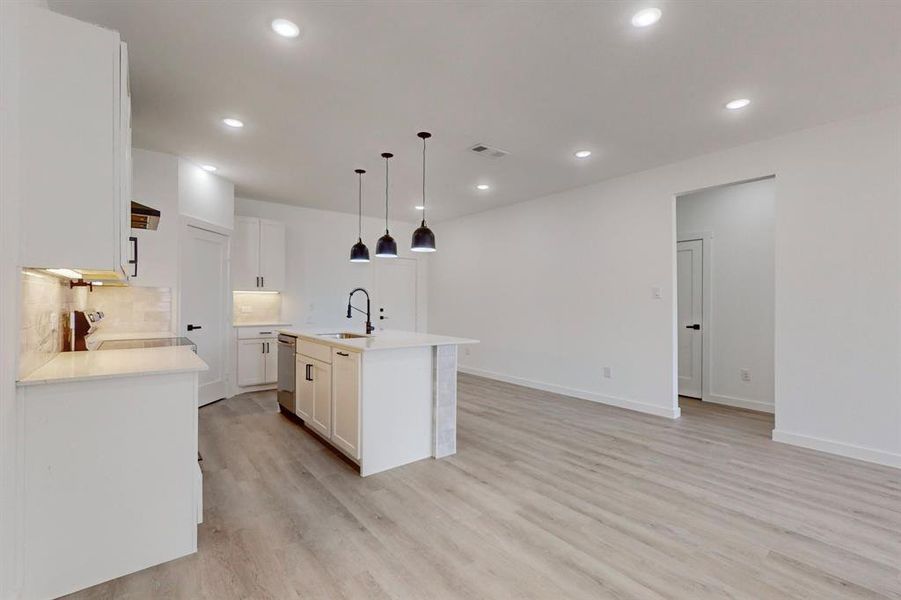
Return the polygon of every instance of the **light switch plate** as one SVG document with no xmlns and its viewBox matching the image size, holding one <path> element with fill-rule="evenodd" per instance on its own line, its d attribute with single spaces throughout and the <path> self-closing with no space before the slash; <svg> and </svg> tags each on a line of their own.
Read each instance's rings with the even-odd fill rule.
<svg viewBox="0 0 901 600">
<path fill-rule="evenodd" d="M 659 286 L 655 286 L 653 287 L 652 288 L 652 298 L 655 299 L 662 299 L 662 288 Z"/>
</svg>

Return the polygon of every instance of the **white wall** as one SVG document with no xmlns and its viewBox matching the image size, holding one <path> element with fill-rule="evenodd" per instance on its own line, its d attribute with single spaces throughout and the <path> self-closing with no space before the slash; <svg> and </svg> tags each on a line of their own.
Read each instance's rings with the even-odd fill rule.
<svg viewBox="0 0 901 600">
<path fill-rule="evenodd" d="M 232 230 L 234 226 L 234 184 L 220 177 L 205 171 L 195 164 L 183 158 L 178 158 L 178 181 L 179 209 L 181 214 Z"/>
<path fill-rule="evenodd" d="M 773 412 L 774 384 L 774 219 L 775 184 L 772 178 L 714 188 L 679 197 L 676 204 L 678 240 L 691 239 L 697 234 L 710 234 L 712 238 L 704 239 L 704 257 L 710 261 L 709 269 L 704 269 L 711 277 L 703 282 L 709 302 L 704 315 L 709 327 L 704 333 L 705 366 L 703 400 Z M 741 369 L 749 369 L 750 381 L 741 380 Z"/>
<path fill-rule="evenodd" d="M 776 174 L 775 273 L 775 390 L 777 439 L 901 467 L 901 210 L 901 109 L 896 108 L 705 156 L 484 213 L 436 224 L 440 250 L 435 254 L 430 285 L 430 330 L 481 339 L 482 343 L 460 357 L 465 369 L 663 415 L 677 415 L 674 355 L 675 323 L 675 194 Z M 651 287 L 662 287 L 663 300 L 652 299 Z M 611 365 L 613 378 L 603 379 L 601 367 Z"/>
<path fill-rule="evenodd" d="M 349 252 L 357 237 L 357 215 L 305 208 L 238 197 L 236 201 L 236 214 L 243 216 L 252 216 L 276 220 L 286 224 L 286 288 L 282 296 L 282 319 L 298 327 L 362 328 L 365 317 L 355 312 L 352 320 L 345 319 L 348 292 L 355 287 L 362 286 L 372 293 L 374 289 L 374 263 L 382 259 L 374 257 L 376 239 L 384 233 L 384 220 L 367 217 L 363 218 L 363 237 L 373 258 L 371 263 L 349 263 Z M 427 273 L 429 257 L 409 252 L 409 243 L 415 223 L 390 222 L 390 230 L 398 245 L 399 257 L 417 259 L 417 293 L 418 303 L 417 326 L 420 331 L 428 330 L 428 304 Z M 355 298 L 355 305 L 364 306 L 363 298 Z M 378 327 L 378 321 L 373 314 L 373 323 Z"/>
</svg>

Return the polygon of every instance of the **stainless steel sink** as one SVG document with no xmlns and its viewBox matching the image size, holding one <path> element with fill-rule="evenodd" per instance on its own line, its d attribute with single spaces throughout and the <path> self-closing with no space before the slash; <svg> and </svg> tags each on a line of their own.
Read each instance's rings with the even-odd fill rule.
<svg viewBox="0 0 901 600">
<path fill-rule="evenodd" d="M 363 334 L 358 334 L 346 332 L 340 332 L 338 333 L 331 333 L 317 334 L 318 337 L 324 337 L 334 339 L 349 339 L 362 338 L 371 337 Z"/>
</svg>

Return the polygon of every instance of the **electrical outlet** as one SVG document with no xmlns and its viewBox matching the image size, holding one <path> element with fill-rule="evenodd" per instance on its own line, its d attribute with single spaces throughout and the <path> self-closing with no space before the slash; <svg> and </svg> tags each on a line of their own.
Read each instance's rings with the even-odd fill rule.
<svg viewBox="0 0 901 600">
<path fill-rule="evenodd" d="M 465 347 L 464 350 L 464 355 L 466 356 L 470 356 L 471 352 L 471 350 L 469 347 Z"/>
<path fill-rule="evenodd" d="M 241 305 L 240 308 L 240 312 L 243 314 L 247 314 L 252 312 L 252 308 L 250 306 L 246 305 Z"/>
<path fill-rule="evenodd" d="M 655 299 L 662 299 L 662 288 L 658 286 L 654 286 L 653 288 L 652 286 L 652 298 Z"/>
<path fill-rule="evenodd" d="M 741 369 L 740 370 L 740 376 L 741 380 L 747 382 L 751 381 L 751 374 L 749 369 L 743 368 Z"/>
<path fill-rule="evenodd" d="M 607 366 L 603 367 L 603 374 L 604 378 L 612 378 L 612 372 L 611 368 L 612 367 Z"/>
</svg>

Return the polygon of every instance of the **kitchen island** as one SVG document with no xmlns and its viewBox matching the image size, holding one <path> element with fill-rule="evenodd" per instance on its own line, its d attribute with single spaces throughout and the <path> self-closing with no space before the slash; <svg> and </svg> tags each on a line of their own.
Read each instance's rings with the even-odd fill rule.
<svg viewBox="0 0 901 600">
<path fill-rule="evenodd" d="M 457 345 L 478 343 L 476 340 L 410 332 L 385 330 L 366 335 L 346 332 L 303 331 L 283 329 L 280 334 L 296 338 L 294 406 L 286 408 L 321 439 L 341 452 L 357 465 L 363 477 L 426 458 L 441 458 L 456 453 L 456 397 Z M 279 352 L 285 352 L 286 346 L 279 344 Z"/>
</svg>

